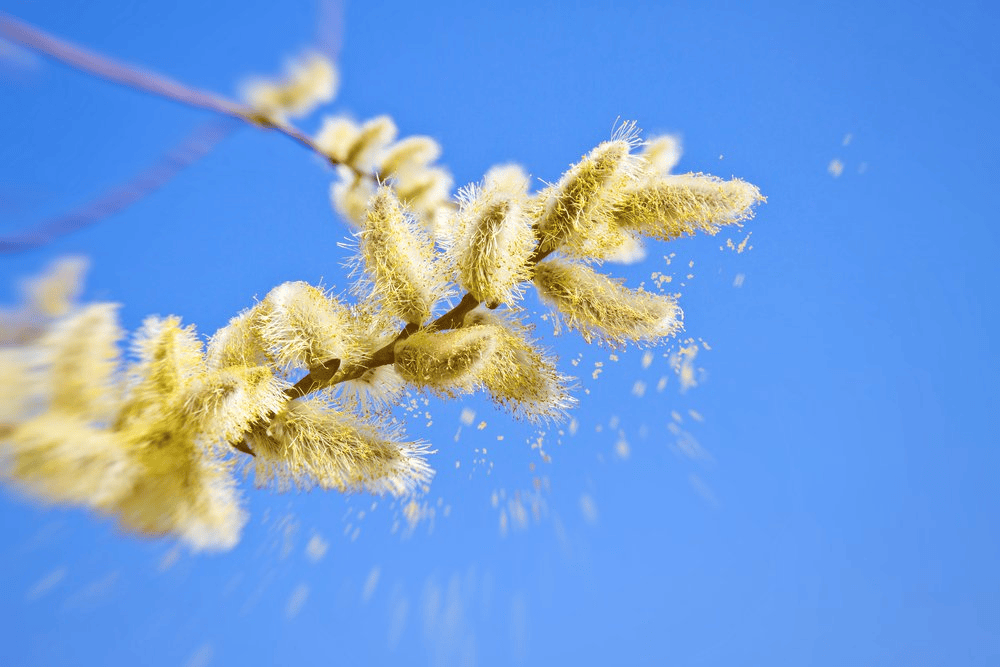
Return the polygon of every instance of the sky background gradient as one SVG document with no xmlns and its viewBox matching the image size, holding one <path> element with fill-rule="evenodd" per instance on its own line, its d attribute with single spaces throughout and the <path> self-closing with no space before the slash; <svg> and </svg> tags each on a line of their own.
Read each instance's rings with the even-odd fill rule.
<svg viewBox="0 0 1000 667">
<path fill-rule="evenodd" d="M 575 434 L 566 425 L 545 429 L 547 464 L 530 444 L 538 435 L 481 400 L 435 401 L 406 421 L 410 434 L 434 442 L 437 476 L 425 500 L 436 516 L 409 531 L 391 500 L 323 493 L 279 495 L 244 485 L 251 517 L 240 546 L 222 555 L 193 555 L 169 542 L 131 538 L 83 511 L 41 509 L 5 491 L 0 497 L 1 665 L 455 664 L 890 665 L 1000 665 L 1000 526 L 997 372 L 997 195 L 1000 178 L 1000 47 L 994 3 L 948 2 L 348 3 L 343 20 L 340 93 L 329 109 L 363 119 L 388 112 L 405 135 L 433 135 L 458 185 L 478 180 L 491 165 L 515 160 L 537 179 L 551 181 L 612 131 L 617 119 L 634 119 L 647 134 L 680 133 L 686 150 L 678 169 L 747 179 L 769 198 L 745 229 L 653 246 L 642 264 L 612 269 L 634 287 L 658 270 L 675 276 L 689 337 L 705 342 L 696 358 L 699 384 L 683 393 L 662 347 L 646 369 L 636 348 L 617 355 L 538 326 L 567 372 L 581 377 Z M 304 280 L 346 290 L 347 226 L 331 212 L 328 191 L 333 175 L 318 159 L 280 136 L 245 127 L 158 192 L 121 214 L 34 251 L 0 258 L 0 298 L 14 302 L 17 282 L 65 254 L 84 254 L 92 261 L 84 299 L 120 302 L 122 325 L 133 331 L 149 314 L 178 314 L 207 336 L 282 281 Z M 152 163 L 210 115 L 96 80 L 39 58 L 0 66 L 0 233 L 9 234 L 88 200 Z M 0 9 L 95 50 L 231 97 L 249 74 L 272 74 L 315 39 L 316 3 L 0 1 Z M 752 251 L 719 249 L 749 233 Z M 462 409 L 476 411 L 473 426 L 461 424 Z M 319 113 L 300 126 L 316 130 Z"/>
</svg>

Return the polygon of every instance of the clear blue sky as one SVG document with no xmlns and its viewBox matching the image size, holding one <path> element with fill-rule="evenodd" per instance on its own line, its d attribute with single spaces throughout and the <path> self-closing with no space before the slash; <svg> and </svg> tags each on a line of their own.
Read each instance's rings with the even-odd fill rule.
<svg viewBox="0 0 1000 667">
<path fill-rule="evenodd" d="M 576 434 L 546 434 L 549 465 L 526 442 L 533 432 L 479 401 L 430 405 L 431 419 L 409 420 L 410 432 L 435 442 L 437 476 L 427 500 L 437 515 L 407 538 L 391 531 L 399 512 L 387 501 L 319 493 L 279 496 L 245 487 L 253 517 L 240 546 L 221 556 L 175 556 L 170 543 L 120 537 L 109 524 L 78 511 L 38 509 L 5 493 L 0 500 L 1 664 L 349 664 L 1000 665 L 1000 504 L 997 491 L 997 299 L 1000 61 L 994 5 L 961 1 L 942 3 L 352 3 L 345 13 L 341 92 L 332 107 L 362 118 L 389 112 L 403 133 L 436 136 L 459 185 L 476 180 L 494 163 L 514 160 L 549 182 L 610 132 L 617 118 L 635 119 L 646 132 L 679 132 L 687 147 L 679 169 L 742 177 L 760 186 L 770 200 L 750 225 L 752 252 L 719 251 L 728 234 L 653 247 L 645 263 L 616 271 L 634 284 L 667 270 L 681 283 L 688 335 L 708 342 L 696 359 L 704 381 L 684 394 L 662 351 L 644 370 L 641 350 L 621 354 L 618 362 L 568 336 L 547 339 L 582 382 Z M 123 324 L 133 330 L 147 314 L 179 314 L 208 334 L 281 281 L 304 280 L 345 287 L 341 242 L 348 229 L 330 211 L 327 190 L 333 174 L 286 139 L 246 128 L 157 193 L 117 217 L 39 250 L 0 259 L 0 297 L 11 302 L 16 281 L 64 253 L 84 253 L 93 261 L 85 298 L 121 302 Z M 10 232 L 84 201 L 136 172 L 206 119 L 206 114 L 93 80 L 56 64 L 3 71 L 0 139 L 0 230 Z M 195 85 L 232 95 L 245 74 L 273 72 L 313 39 L 315 3 L 2 1 L 0 8 L 64 37 Z M 517 490 L 528 498 L 534 478 L 547 479 L 538 520 L 500 534 L 500 511 Z M 455 435 L 463 406 L 488 426 Z M 329 546 L 317 563 L 306 555 L 314 534 Z M 641 399 L 630 393 L 637 379 L 649 387 Z M 627 460 L 615 453 L 621 437 L 630 445 Z"/>
</svg>

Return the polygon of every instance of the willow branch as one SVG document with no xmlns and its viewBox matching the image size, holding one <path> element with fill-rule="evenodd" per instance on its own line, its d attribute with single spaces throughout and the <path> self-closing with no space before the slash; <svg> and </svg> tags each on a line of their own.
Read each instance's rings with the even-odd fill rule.
<svg viewBox="0 0 1000 667">
<path fill-rule="evenodd" d="M 379 175 L 365 173 L 326 154 L 306 134 L 286 123 L 277 123 L 253 109 L 212 93 L 191 88 L 151 71 L 103 56 L 49 34 L 25 22 L 0 12 L 0 36 L 42 55 L 56 60 L 72 68 L 104 80 L 148 93 L 186 105 L 231 117 L 261 129 L 273 130 L 310 150 L 334 166 L 346 166 L 360 176 L 376 179 Z"/>
<path fill-rule="evenodd" d="M 292 399 L 299 398 L 323 388 L 358 378 L 368 371 L 378 367 L 395 363 L 394 349 L 396 344 L 414 333 L 420 328 L 414 325 L 407 325 L 394 339 L 375 352 L 369 358 L 342 368 L 340 359 L 329 360 L 321 369 L 311 371 L 285 393 Z M 426 326 L 427 330 L 446 330 L 460 327 L 466 315 L 480 305 L 480 301 L 467 292 L 455 306 Z M 529 260 L 528 264 L 531 268 L 552 253 L 552 249 L 542 251 L 539 247 Z M 338 375 L 337 369 L 342 369 Z M 328 367 L 333 367 L 331 372 Z"/>
</svg>

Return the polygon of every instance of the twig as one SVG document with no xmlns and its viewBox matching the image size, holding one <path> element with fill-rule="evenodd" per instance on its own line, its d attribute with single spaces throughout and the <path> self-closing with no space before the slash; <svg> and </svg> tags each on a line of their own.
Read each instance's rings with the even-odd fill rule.
<svg viewBox="0 0 1000 667">
<path fill-rule="evenodd" d="M 0 36 L 31 50 L 59 61 L 73 68 L 99 78 L 190 106 L 229 116 L 261 129 L 273 130 L 305 147 L 320 156 L 331 165 L 348 167 L 358 175 L 374 179 L 378 175 L 365 173 L 326 154 L 306 135 L 288 123 L 277 123 L 251 108 L 236 103 L 217 95 L 191 88 L 153 72 L 100 55 L 49 34 L 31 25 L 4 13 L 0 13 Z"/>
</svg>

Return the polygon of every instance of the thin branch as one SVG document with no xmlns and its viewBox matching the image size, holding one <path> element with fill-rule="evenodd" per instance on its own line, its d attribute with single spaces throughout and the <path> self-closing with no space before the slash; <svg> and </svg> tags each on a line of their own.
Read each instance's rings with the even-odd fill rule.
<svg viewBox="0 0 1000 667">
<path fill-rule="evenodd" d="M 59 61 L 73 68 L 99 78 L 190 106 L 211 111 L 240 120 L 260 129 L 274 130 L 312 151 L 334 166 L 346 166 L 360 176 L 375 179 L 378 175 L 365 173 L 326 154 L 306 134 L 286 123 L 277 123 L 251 108 L 236 103 L 217 95 L 191 88 L 153 72 L 100 55 L 49 34 L 25 22 L 0 12 L 0 36 L 31 50 Z"/>
<path fill-rule="evenodd" d="M 0 13 L 0 36 L 77 69 L 102 79 L 144 91 L 182 103 L 233 117 L 242 118 L 245 112 L 240 106 L 213 94 L 187 87 L 170 79 L 146 70 L 111 59 L 50 35 L 27 23 L 6 14 Z"/>
<path fill-rule="evenodd" d="M 67 234 L 90 225 L 126 209 L 165 185 L 181 171 L 209 153 L 238 127 L 231 117 L 213 120 L 200 126 L 180 144 L 166 154 L 151 167 L 145 170 L 129 181 L 116 187 L 99 198 L 68 213 L 35 225 L 31 229 L 12 235 L 0 238 L 0 255 L 20 252 L 41 246 Z"/>
</svg>

